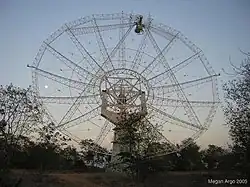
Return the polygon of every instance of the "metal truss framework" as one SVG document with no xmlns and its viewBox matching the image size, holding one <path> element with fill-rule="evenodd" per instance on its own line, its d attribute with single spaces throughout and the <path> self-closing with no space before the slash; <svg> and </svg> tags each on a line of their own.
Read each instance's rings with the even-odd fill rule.
<svg viewBox="0 0 250 187">
<path fill-rule="evenodd" d="M 217 79 L 218 74 L 216 74 L 203 54 L 201 49 L 188 40 L 182 33 L 170 27 L 156 22 L 150 17 L 145 21 L 145 31 L 133 58 L 131 68 L 125 64 L 129 61 L 126 55 L 128 48 L 126 48 L 126 39 L 129 35 L 136 24 L 137 14 L 127 14 L 123 12 L 112 14 L 97 14 L 90 16 L 84 17 L 72 22 L 66 23 L 43 42 L 38 52 L 32 65 L 27 66 L 32 69 L 33 94 L 41 101 L 41 104 L 47 112 L 47 118 L 55 123 L 60 131 L 66 132 L 68 128 L 72 127 L 91 120 L 98 116 L 101 104 L 100 89 L 101 80 L 104 80 L 111 85 L 108 79 L 113 72 L 126 74 L 127 78 L 134 76 L 138 78 L 136 83 L 132 83 L 131 92 L 135 87 L 137 90 L 137 83 L 142 82 L 148 90 L 146 97 L 147 105 L 151 112 L 157 113 L 159 118 L 173 124 L 194 130 L 193 139 L 197 138 L 208 129 L 216 112 L 219 101 Z M 66 86 L 80 91 L 79 96 L 52 97 L 48 96 L 41 96 L 40 92 L 38 78 L 41 76 Z M 86 62 L 94 71 L 90 71 L 79 65 L 70 59 L 53 47 L 53 42 L 60 38 L 65 32 L 69 38 L 77 49 L 86 60 Z M 69 78 L 44 70 L 39 66 L 45 51 L 49 52 L 63 64 L 73 71 L 85 81 Z M 178 81 L 175 74 L 196 59 L 198 59 L 204 66 L 208 75 L 203 77 L 183 82 Z M 183 90 L 208 82 L 212 83 L 212 100 L 208 101 L 189 100 Z M 177 40 L 181 42 L 192 51 L 193 55 L 171 67 L 167 61 L 166 56 Z M 102 62 L 97 61 L 80 41 L 79 37 L 90 34 L 95 34 L 100 53 L 102 58 Z M 71 106 L 59 122 L 56 121 L 45 106 L 45 103 L 67 104 Z M 103 31 L 119 30 L 119 40 L 111 51 L 108 50 L 103 39 L 102 33 Z M 183 107 L 189 119 L 188 122 L 165 112 L 158 108 L 158 106 L 171 107 Z M 107 135 L 111 130 L 112 125 L 106 120 L 95 142 L 101 144 Z M 194 110 L 195 107 L 205 107 L 210 109 L 205 121 L 202 123 Z M 73 118 L 74 114 L 78 111 L 81 105 L 86 105 L 90 106 L 91 110 L 77 117 Z M 154 35 L 159 36 L 169 41 L 161 50 L 155 39 Z M 178 98 L 174 99 L 154 94 L 164 89 L 164 94 L 176 93 Z M 151 44 L 157 55 L 153 56 L 144 52 L 147 44 Z M 162 72 L 152 76 L 151 73 L 160 64 L 165 68 Z M 144 55 L 152 56 L 152 61 L 145 66 L 142 66 Z M 119 69 L 115 67 L 113 59 L 118 52 L 119 60 Z M 172 148 L 157 154 L 157 156 L 171 153 L 177 150 Z M 100 21 L 117 20 L 117 23 L 101 25 Z M 167 85 L 162 83 L 166 78 L 172 83 Z M 155 126 L 149 120 L 147 125 Z M 143 71 L 137 72 L 140 67 L 143 67 Z M 169 145 L 173 144 L 165 138 Z M 85 26 L 88 22 L 92 26 Z M 114 90 L 114 97 L 118 95 Z M 158 131 L 158 135 L 165 136 Z"/>
</svg>

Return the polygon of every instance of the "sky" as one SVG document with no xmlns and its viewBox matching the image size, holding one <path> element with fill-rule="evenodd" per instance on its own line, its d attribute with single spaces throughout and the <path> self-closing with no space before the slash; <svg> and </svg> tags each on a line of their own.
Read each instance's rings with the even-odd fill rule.
<svg viewBox="0 0 250 187">
<path fill-rule="evenodd" d="M 150 13 L 157 22 L 163 23 L 180 31 L 199 47 L 202 49 L 205 55 L 216 72 L 221 74 L 219 81 L 220 86 L 230 78 L 222 72 L 222 67 L 230 73 L 229 56 L 235 65 L 239 64 L 243 58 L 242 54 L 239 52 L 239 48 L 245 51 L 249 51 L 250 46 L 250 1 L 248 0 L 149 0 L 125 0 L 127 1 L 113 0 L 100 1 L 94 0 L 89 1 L 63 0 L 45 0 L 41 1 L 27 0 L 20 1 L 8 0 L 0 0 L 0 23 L 1 27 L 0 32 L 0 84 L 4 85 L 12 83 L 21 87 L 28 87 L 31 83 L 31 71 L 25 66 L 32 63 L 42 42 L 53 32 L 65 23 L 89 15 L 99 13 L 115 13 L 123 11 L 127 13 L 131 12 L 146 15 Z M 224 122 L 222 111 L 220 107 L 209 131 L 198 140 L 203 145 L 212 144 L 225 145 L 228 141 L 227 128 L 222 125 Z M 224 96 L 220 87 L 220 97 Z"/>
</svg>

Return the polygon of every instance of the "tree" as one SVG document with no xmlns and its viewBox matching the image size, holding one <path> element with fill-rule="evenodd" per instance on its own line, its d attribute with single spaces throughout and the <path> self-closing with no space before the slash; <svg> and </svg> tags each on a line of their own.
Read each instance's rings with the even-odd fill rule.
<svg viewBox="0 0 250 187">
<path fill-rule="evenodd" d="M 239 169 L 245 173 L 250 171 L 250 112 L 250 53 L 243 53 L 246 57 L 241 64 L 240 67 L 233 66 L 235 73 L 235 78 L 224 85 L 225 96 L 226 102 L 225 115 L 227 124 L 230 128 L 230 135 L 232 139 L 233 143 L 233 151 L 239 162 Z"/>
<path fill-rule="evenodd" d="M 220 168 L 220 167 L 222 163 L 222 158 L 225 154 L 225 149 L 224 151 L 221 147 L 214 145 L 208 145 L 208 149 L 204 150 L 203 153 L 203 161 L 206 165 L 209 170 L 214 170 L 218 168 Z"/>
<path fill-rule="evenodd" d="M 227 171 L 236 170 L 234 169 L 235 167 L 235 163 L 237 162 L 236 158 L 237 159 L 234 155 L 233 151 L 232 150 L 230 146 L 229 148 L 225 149 L 223 149 L 223 153 L 220 155 L 219 160 L 218 168 L 216 169 Z"/>
<path fill-rule="evenodd" d="M 162 138 L 160 135 L 160 126 L 154 126 L 150 123 L 148 119 L 142 118 L 136 114 L 127 114 L 123 116 L 121 121 L 117 126 L 120 132 L 117 140 L 121 147 L 122 147 L 122 151 L 118 155 L 120 163 L 117 164 L 121 167 L 123 172 L 125 172 L 132 177 L 143 181 L 149 174 L 159 172 L 163 170 L 164 166 L 166 166 L 166 161 L 165 164 L 162 158 L 152 159 L 150 158 L 158 152 L 164 151 L 169 145 L 164 144 L 159 142 Z"/>
<path fill-rule="evenodd" d="M 95 166 L 104 167 L 104 164 L 105 166 L 108 159 L 107 156 L 109 153 L 109 151 L 105 148 L 101 146 L 96 143 L 91 139 L 85 139 L 80 142 L 80 146 L 82 150 L 82 152 L 84 156 L 84 158 L 87 164 L 92 166 L 93 167 Z"/>
<path fill-rule="evenodd" d="M 183 146 L 185 147 L 179 152 L 179 156 L 175 156 L 174 159 L 175 161 L 174 166 L 175 164 L 174 170 L 179 170 L 186 171 L 203 169 L 202 166 L 201 157 L 201 153 L 199 152 L 200 148 L 194 141 L 193 139 L 189 138 L 185 140 L 184 140 L 180 146 L 187 144 L 187 146 Z"/>
<path fill-rule="evenodd" d="M 41 128 L 40 128 L 38 132 L 39 136 L 35 145 L 28 151 L 31 153 L 30 162 L 33 162 L 33 165 L 39 165 L 35 167 L 40 167 L 41 170 L 48 169 L 55 169 L 55 168 L 59 169 L 61 155 L 60 154 L 64 145 L 67 145 L 66 141 L 67 143 L 71 139 L 67 137 L 63 135 L 63 134 L 56 130 L 55 125 L 54 123 L 50 123 L 47 125 L 45 125 Z"/>
<path fill-rule="evenodd" d="M 85 165 L 83 156 L 78 152 L 76 148 L 72 146 L 67 146 L 66 148 L 62 149 L 61 148 L 60 154 L 62 158 L 60 161 L 61 168 L 59 169 L 73 169 L 79 171 L 86 171 L 86 165 Z"/>
<path fill-rule="evenodd" d="M 15 146 L 21 136 L 26 135 L 31 131 L 34 124 L 40 120 L 40 115 L 42 111 L 39 104 L 35 99 L 32 94 L 30 88 L 26 89 L 19 88 L 14 86 L 11 84 L 5 87 L 0 85 L 0 138 L 2 142 L 1 146 L 1 151 L 5 158 L 6 159 L 2 160 L 6 167 L 8 166 L 12 155 L 13 146 Z"/>
</svg>

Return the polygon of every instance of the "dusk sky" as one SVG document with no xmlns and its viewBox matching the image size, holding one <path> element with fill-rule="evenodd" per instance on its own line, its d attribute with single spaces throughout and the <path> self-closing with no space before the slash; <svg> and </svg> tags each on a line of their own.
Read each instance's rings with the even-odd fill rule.
<svg viewBox="0 0 250 187">
<path fill-rule="evenodd" d="M 32 63 L 35 56 L 38 51 L 41 44 L 49 35 L 60 27 L 65 23 L 82 17 L 100 13 L 118 13 L 122 11 L 129 13 L 136 13 L 148 16 L 149 12 L 157 22 L 163 23 L 180 31 L 186 36 L 202 50 L 217 74 L 221 72 L 221 77 L 218 78 L 220 87 L 226 81 L 231 78 L 222 72 L 222 67 L 229 73 L 231 70 L 229 64 L 229 56 L 235 65 L 239 65 L 244 56 L 240 53 L 239 48 L 244 51 L 250 51 L 250 0 L 171 0 L 125 0 L 127 1 L 113 0 L 100 1 L 94 0 L 89 1 L 63 0 L 45 0 L 41 1 L 27 0 L 20 1 L 8 0 L 0 0 L 0 66 L 0 84 L 5 85 L 11 83 L 21 87 L 28 87 L 31 83 L 31 71 L 25 66 Z M 198 140 L 202 145 L 213 144 L 225 145 L 228 141 L 227 132 L 227 128 L 222 125 L 224 122 L 222 110 L 220 108 L 215 118 L 209 131 Z M 220 88 L 220 96 L 223 96 Z"/>
</svg>

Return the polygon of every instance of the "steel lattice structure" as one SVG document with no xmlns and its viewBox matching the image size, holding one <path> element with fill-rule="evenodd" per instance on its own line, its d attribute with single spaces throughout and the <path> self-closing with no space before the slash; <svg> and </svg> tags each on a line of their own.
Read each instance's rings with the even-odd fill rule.
<svg viewBox="0 0 250 187">
<path fill-rule="evenodd" d="M 136 105 L 139 92 L 144 91 L 148 113 L 146 117 L 148 128 L 154 128 L 157 124 L 163 127 L 162 132 L 156 132 L 167 145 L 166 150 L 156 155 L 162 155 L 177 151 L 175 143 L 186 138 L 196 139 L 208 129 L 216 112 L 219 101 L 217 81 L 217 76 L 200 48 L 191 42 L 180 32 L 168 26 L 156 22 L 149 16 L 143 19 L 142 29 L 138 30 L 138 21 L 139 15 L 121 13 L 113 14 L 97 14 L 81 18 L 75 21 L 66 23 L 43 42 L 32 65 L 27 66 L 32 69 L 33 91 L 47 112 L 47 118 L 55 123 L 59 130 L 77 141 L 90 135 L 100 145 L 105 142 L 107 136 L 112 135 L 113 124 L 100 117 L 101 99 L 101 93 L 103 89 L 110 87 L 109 107 L 115 110 L 116 105 L 114 101 L 118 98 L 116 89 L 121 84 L 126 85 L 128 89 L 127 93 L 131 107 Z M 92 129 L 93 135 L 89 130 L 87 134 L 79 134 L 81 127 Z M 187 131 L 181 135 L 173 135 L 172 132 L 178 131 L 179 128 Z"/>
</svg>

